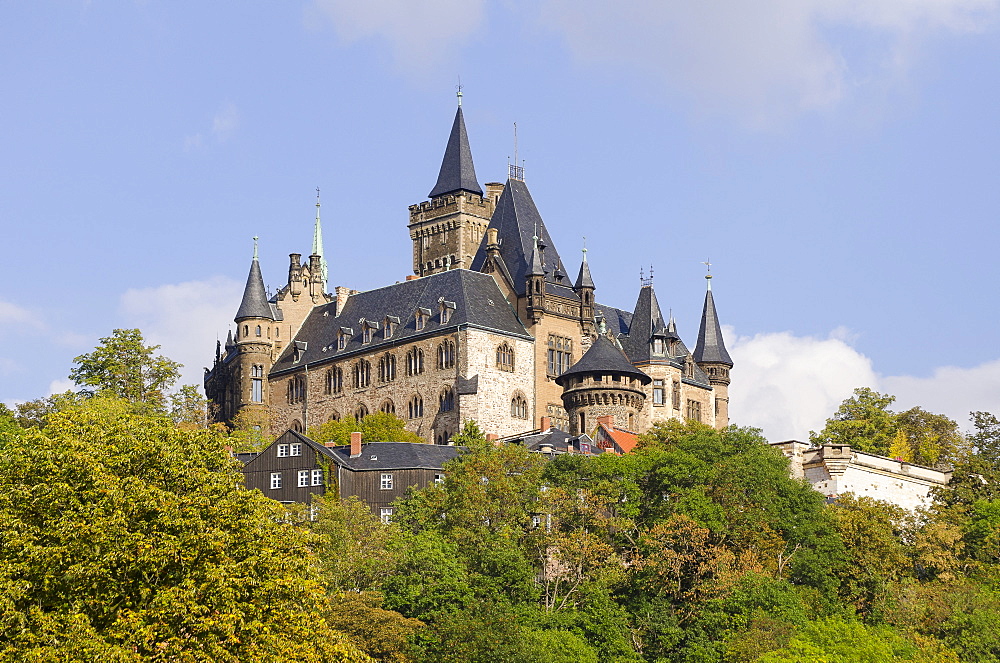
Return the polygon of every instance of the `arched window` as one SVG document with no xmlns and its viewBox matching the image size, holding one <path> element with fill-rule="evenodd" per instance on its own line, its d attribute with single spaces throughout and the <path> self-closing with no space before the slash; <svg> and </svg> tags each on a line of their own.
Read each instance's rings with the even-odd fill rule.
<svg viewBox="0 0 1000 663">
<path fill-rule="evenodd" d="M 497 349 L 496 356 L 496 364 L 498 369 L 513 372 L 514 370 L 514 350 L 505 342 L 500 345 Z"/>
<path fill-rule="evenodd" d="M 414 395 L 408 403 L 407 415 L 409 419 L 414 419 L 423 417 L 424 411 L 423 401 L 421 395 Z"/>
<path fill-rule="evenodd" d="M 329 421 L 339 421 L 341 420 L 341 416 L 339 412 L 337 411 L 333 411 L 330 416 L 328 420 Z"/>
<path fill-rule="evenodd" d="M 292 421 L 290 428 L 295 431 L 300 433 L 304 432 L 303 430 L 302 423 L 297 419 Z"/>
<path fill-rule="evenodd" d="M 511 401 L 511 416 L 520 419 L 528 419 L 528 404 L 527 400 L 521 392 L 516 392 Z"/>
<path fill-rule="evenodd" d="M 393 401 L 390 399 L 385 400 L 380 408 L 380 411 L 386 414 L 395 415 L 395 407 Z"/>
<path fill-rule="evenodd" d="M 355 388 L 364 388 L 370 386 L 371 370 L 370 362 L 364 359 L 360 359 L 354 366 L 354 384 Z"/>
<path fill-rule="evenodd" d="M 357 421 L 359 421 L 365 417 L 368 416 L 369 412 L 367 408 L 364 404 L 360 404 L 355 411 L 354 416 Z"/>
<path fill-rule="evenodd" d="M 244 325 L 243 332 L 243 336 L 245 337 L 249 336 L 249 329 L 248 325 Z"/>
<path fill-rule="evenodd" d="M 444 340 L 438 347 L 438 369 L 446 369 L 453 368 L 455 364 L 455 343 L 450 340 Z"/>
<path fill-rule="evenodd" d="M 325 394 L 338 394 L 342 392 L 343 388 L 343 373 L 341 367 L 335 367 L 327 371 L 325 383 Z"/>
<path fill-rule="evenodd" d="M 423 351 L 418 348 L 412 348 L 407 354 L 407 375 L 418 375 L 424 372 L 424 358 Z"/>
<path fill-rule="evenodd" d="M 389 382 L 396 379 L 396 359 L 394 354 L 387 353 L 379 359 L 379 378 L 380 382 Z"/>
<path fill-rule="evenodd" d="M 439 396 L 439 412 L 447 412 L 454 409 L 454 392 L 450 387 L 446 387 Z"/>
<path fill-rule="evenodd" d="M 256 336 L 259 337 L 262 335 L 262 329 L 260 325 L 257 325 L 256 328 Z"/>
<path fill-rule="evenodd" d="M 289 404 L 295 404 L 304 400 L 306 396 L 306 383 L 303 376 L 295 376 L 289 380 L 287 387 L 287 400 Z"/>
</svg>

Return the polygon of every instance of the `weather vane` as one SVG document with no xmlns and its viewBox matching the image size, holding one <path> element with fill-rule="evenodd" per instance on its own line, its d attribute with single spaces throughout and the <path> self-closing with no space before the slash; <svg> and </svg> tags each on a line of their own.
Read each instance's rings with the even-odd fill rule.
<svg viewBox="0 0 1000 663">
<path fill-rule="evenodd" d="M 463 94 L 462 92 L 463 86 L 461 83 L 460 75 L 458 78 L 458 83 L 456 87 L 457 92 L 458 106 L 462 106 L 462 98 Z"/>
<path fill-rule="evenodd" d="M 708 258 L 706 261 L 702 262 L 702 264 L 706 265 L 707 269 L 707 270 L 710 274 L 712 264 Z"/>
</svg>

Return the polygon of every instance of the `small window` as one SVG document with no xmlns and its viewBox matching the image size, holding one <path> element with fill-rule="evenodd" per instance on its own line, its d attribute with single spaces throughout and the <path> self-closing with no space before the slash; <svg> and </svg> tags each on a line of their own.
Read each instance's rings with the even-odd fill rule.
<svg viewBox="0 0 1000 663">
<path fill-rule="evenodd" d="M 272 472 L 270 475 L 270 487 L 272 490 L 276 489 L 280 489 L 282 486 L 282 480 L 280 472 Z"/>
<path fill-rule="evenodd" d="M 357 421 L 361 420 L 369 414 L 368 408 L 364 404 L 360 404 L 355 411 L 354 416 Z"/>
<path fill-rule="evenodd" d="M 323 469 L 314 469 L 311 473 L 312 486 L 319 486 L 323 485 Z"/>
<path fill-rule="evenodd" d="M 395 415 L 395 409 L 393 401 L 391 399 L 387 399 L 380 407 L 380 411 L 386 414 Z"/>
<path fill-rule="evenodd" d="M 422 417 L 424 414 L 423 401 L 421 396 L 415 394 L 408 403 L 407 413 L 409 419 L 414 419 Z"/>
<path fill-rule="evenodd" d="M 393 489 L 393 474 L 389 473 L 382 473 L 380 480 L 380 488 L 383 490 L 389 490 Z"/>
<path fill-rule="evenodd" d="M 251 378 L 251 402 L 256 403 L 263 403 L 263 380 L 260 378 Z"/>
<path fill-rule="evenodd" d="M 653 405 L 661 406 L 665 404 L 665 399 L 664 380 L 653 380 Z"/>
<path fill-rule="evenodd" d="M 286 444 L 279 444 L 277 447 L 277 457 L 287 457 L 289 454 L 289 446 Z"/>
<path fill-rule="evenodd" d="M 420 331 L 424 329 L 425 322 L 425 318 L 422 313 L 418 312 L 415 317 L 415 330 Z"/>
<path fill-rule="evenodd" d="M 302 445 L 299 443 L 294 443 L 290 445 L 290 456 L 302 456 Z"/>
<path fill-rule="evenodd" d="M 440 485 L 444 483 L 445 476 L 443 475 L 445 474 L 434 474 L 434 478 L 433 481 L 435 485 Z"/>
<path fill-rule="evenodd" d="M 384 507 L 380 509 L 380 518 L 382 522 L 387 524 L 391 522 L 393 511 L 392 507 Z"/>
<path fill-rule="evenodd" d="M 260 325 L 257 325 L 256 328 L 256 335 L 257 337 L 261 337 L 262 333 L 262 329 Z"/>
<path fill-rule="evenodd" d="M 455 363 L 455 343 L 452 341 L 447 339 L 438 346 L 438 357 L 437 364 L 439 369 L 449 369 L 454 367 Z"/>
<path fill-rule="evenodd" d="M 310 474 L 309 470 L 299 470 L 298 473 L 298 487 L 307 487 L 309 484 L 309 478 Z"/>
<path fill-rule="evenodd" d="M 454 392 L 450 387 L 446 387 L 439 396 L 439 412 L 448 412 L 454 409 Z"/>
<path fill-rule="evenodd" d="M 407 354 L 407 374 L 412 376 L 421 374 L 424 370 L 424 355 L 422 350 L 418 348 L 412 348 Z"/>
<path fill-rule="evenodd" d="M 503 343 L 497 348 L 496 359 L 497 368 L 504 371 L 513 372 L 514 370 L 514 351 L 507 343 Z"/>
</svg>

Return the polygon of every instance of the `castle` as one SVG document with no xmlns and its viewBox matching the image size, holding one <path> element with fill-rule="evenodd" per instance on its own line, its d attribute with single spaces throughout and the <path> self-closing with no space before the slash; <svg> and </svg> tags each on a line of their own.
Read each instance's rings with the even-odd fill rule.
<svg viewBox="0 0 1000 663">
<path fill-rule="evenodd" d="M 382 411 L 404 418 L 406 427 L 431 442 L 444 445 L 471 418 L 484 430 L 504 437 L 549 424 L 575 434 L 586 433 L 600 417 L 613 417 L 615 426 L 637 433 L 668 419 L 694 419 L 722 429 L 728 424 L 728 389 L 733 363 L 725 347 L 709 283 L 695 352 L 682 343 L 672 317 L 664 319 L 650 278 L 642 281 L 635 307 L 629 311 L 597 303 L 585 248 L 573 281 L 533 201 L 520 167 L 510 166 L 506 183 L 478 184 L 460 99 L 436 184 L 425 201 L 410 206 L 408 228 L 412 243 L 413 273 L 406 281 L 361 293 L 341 286 L 327 292 L 327 267 L 323 252 L 318 199 L 311 256 L 291 253 L 287 283 L 272 297 L 267 296 L 255 247 L 245 291 L 235 318 L 237 332 L 216 348 L 214 365 L 206 371 L 204 384 L 214 421 L 232 423 L 238 416 L 264 422 L 275 435 L 289 429 L 301 432 L 330 420 Z"/>
</svg>

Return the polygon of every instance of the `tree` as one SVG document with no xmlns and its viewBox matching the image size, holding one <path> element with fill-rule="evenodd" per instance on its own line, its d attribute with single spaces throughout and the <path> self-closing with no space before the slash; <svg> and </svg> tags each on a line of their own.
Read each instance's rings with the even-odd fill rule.
<svg viewBox="0 0 1000 663">
<path fill-rule="evenodd" d="M 178 380 L 180 364 L 160 355 L 154 354 L 161 346 L 147 346 L 139 329 L 114 329 L 111 336 L 102 338 L 93 352 L 81 355 L 74 359 L 75 366 L 68 376 L 87 393 L 107 392 L 133 403 L 145 403 L 160 411 L 166 403 L 166 391 Z"/>
<path fill-rule="evenodd" d="M 181 428 L 191 430 L 205 427 L 207 423 L 207 400 L 197 385 L 183 385 L 178 391 L 170 396 L 171 408 L 170 414 L 173 421 Z"/>
<path fill-rule="evenodd" d="M 369 506 L 356 497 L 341 499 L 335 496 L 315 497 L 313 505 L 318 508 L 313 530 L 317 537 L 314 548 L 320 561 L 323 578 L 330 592 L 364 592 L 378 589 L 383 579 L 392 572 L 399 561 L 400 552 L 395 544 L 399 532 L 393 525 L 384 523 L 373 514 Z"/>
<path fill-rule="evenodd" d="M 243 476 L 225 448 L 228 439 L 214 430 L 181 431 L 162 415 L 144 414 L 145 409 L 104 393 L 52 414 L 44 430 L 31 429 L 19 436 L 0 436 L 0 567 L 0 660 L 70 660 L 69 655 L 103 660 L 276 661 L 369 661 L 323 618 L 330 607 L 318 578 L 308 530 L 284 522 L 282 506 L 242 487 Z"/>
<path fill-rule="evenodd" d="M 820 433 L 810 432 L 810 441 L 816 444 L 840 444 L 849 445 L 859 450 L 883 456 L 888 454 L 897 431 L 896 415 L 888 408 L 895 400 L 894 396 L 879 393 L 867 387 L 861 387 L 854 390 L 854 395 L 842 402 L 834 416 L 827 420 L 826 425 Z"/>
<path fill-rule="evenodd" d="M 350 443 L 351 432 L 361 432 L 363 441 L 368 442 L 407 442 L 420 443 L 426 441 L 417 434 L 405 429 L 406 422 L 397 416 L 381 412 L 377 412 L 365 416 L 359 421 L 349 417 L 310 427 L 307 434 L 314 441 L 325 444 L 346 445 Z"/>
</svg>

